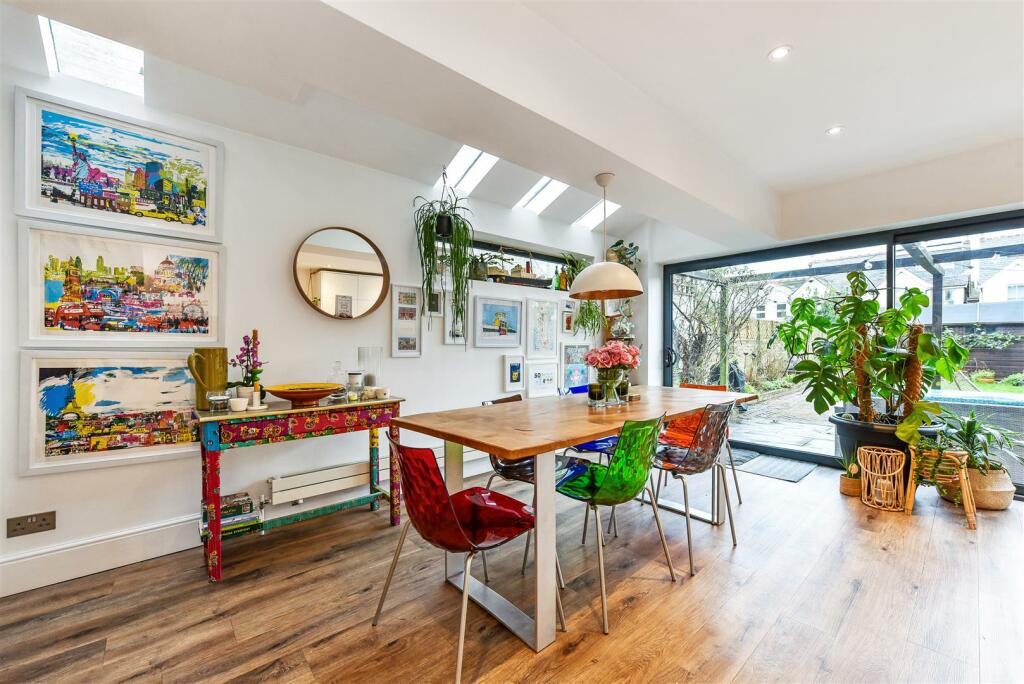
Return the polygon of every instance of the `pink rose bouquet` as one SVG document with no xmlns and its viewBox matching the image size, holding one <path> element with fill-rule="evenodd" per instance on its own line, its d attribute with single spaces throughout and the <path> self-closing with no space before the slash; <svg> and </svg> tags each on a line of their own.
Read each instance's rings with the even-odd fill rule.
<svg viewBox="0 0 1024 684">
<path fill-rule="evenodd" d="M 636 369 L 639 364 L 641 352 L 639 347 L 626 344 L 620 340 L 614 340 L 601 347 L 588 351 L 584 358 L 585 363 L 589 366 L 599 369 L 605 369 L 616 368 L 626 370 Z"/>
</svg>

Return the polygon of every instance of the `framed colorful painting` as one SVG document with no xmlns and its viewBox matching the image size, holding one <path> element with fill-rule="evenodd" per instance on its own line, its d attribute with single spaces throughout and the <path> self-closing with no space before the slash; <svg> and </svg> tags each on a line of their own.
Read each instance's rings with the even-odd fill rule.
<svg viewBox="0 0 1024 684">
<path fill-rule="evenodd" d="M 530 362 L 527 366 L 527 397 L 532 398 L 554 396 L 558 395 L 558 363 L 554 361 L 546 361 L 544 362 Z"/>
<path fill-rule="evenodd" d="M 527 351 L 526 356 L 531 359 L 538 358 L 553 359 L 557 355 L 558 313 L 559 307 L 557 301 L 528 299 L 527 304 Z"/>
<path fill-rule="evenodd" d="M 561 336 L 575 337 L 574 328 L 574 324 L 577 311 L 577 302 L 571 299 L 567 299 L 563 302 L 561 314 Z"/>
<path fill-rule="evenodd" d="M 223 338 L 223 319 L 221 312 L 223 285 L 222 247 L 34 220 L 19 221 L 19 262 L 22 301 L 22 345 L 28 347 L 114 348 L 119 347 L 189 347 L 220 344 Z"/>
<path fill-rule="evenodd" d="M 522 346 L 523 300 L 517 300 L 479 296 L 475 296 L 474 345 L 478 347 L 499 347 L 510 348 Z"/>
<path fill-rule="evenodd" d="M 108 353 L 77 351 L 40 351 L 22 351 L 22 432 L 23 474 L 31 475 L 185 457 L 199 453 L 197 425 L 192 418 L 195 386 L 187 368 L 184 355 L 171 352 L 134 352 Z"/>
<path fill-rule="evenodd" d="M 506 354 L 503 358 L 503 388 L 505 392 L 518 391 L 525 389 L 525 368 L 524 357 L 521 355 L 510 355 Z"/>
<path fill-rule="evenodd" d="M 421 309 L 421 288 L 412 286 L 398 285 L 392 284 L 392 346 L 391 353 L 392 357 L 417 357 L 422 355 L 422 321 L 420 313 Z"/>
<path fill-rule="evenodd" d="M 117 114 L 18 88 L 16 94 L 15 206 L 18 214 L 45 219 L 61 220 L 161 236 L 216 242 L 221 241 L 220 208 L 220 178 L 223 161 L 222 143 L 173 131 Z"/>
<path fill-rule="evenodd" d="M 568 343 L 562 343 L 560 359 L 561 373 L 561 389 L 566 390 L 588 384 L 589 380 L 589 370 L 584 360 L 585 354 L 590 350 L 590 346 L 586 344 Z"/>
</svg>

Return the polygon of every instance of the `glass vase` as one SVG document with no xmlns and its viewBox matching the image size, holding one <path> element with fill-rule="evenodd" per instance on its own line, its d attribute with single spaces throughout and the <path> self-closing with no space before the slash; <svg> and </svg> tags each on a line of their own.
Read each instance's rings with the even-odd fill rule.
<svg viewBox="0 0 1024 684">
<path fill-rule="evenodd" d="M 618 387 L 623 382 L 624 376 L 624 371 L 620 368 L 603 368 L 597 370 L 598 382 L 604 389 L 604 406 L 612 406 L 624 403 L 618 394 Z"/>
</svg>

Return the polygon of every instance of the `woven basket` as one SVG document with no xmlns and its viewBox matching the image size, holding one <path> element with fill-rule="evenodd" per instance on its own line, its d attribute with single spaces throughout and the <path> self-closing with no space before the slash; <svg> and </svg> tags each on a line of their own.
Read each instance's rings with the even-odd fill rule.
<svg viewBox="0 0 1024 684">
<path fill-rule="evenodd" d="M 882 447 L 861 446 L 857 451 L 857 457 L 861 470 L 861 500 L 864 504 L 881 510 L 894 511 L 903 511 L 905 498 L 904 468 L 906 461 L 906 454 L 899 450 Z"/>
<path fill-rule="evenodd" d="M 841 494 L 848 496 L 859 497 L 861 494 L 861 488 L 860 479 L 851 478 L 844 474 L 839 477 L 839 489 Z"/>
</svg>

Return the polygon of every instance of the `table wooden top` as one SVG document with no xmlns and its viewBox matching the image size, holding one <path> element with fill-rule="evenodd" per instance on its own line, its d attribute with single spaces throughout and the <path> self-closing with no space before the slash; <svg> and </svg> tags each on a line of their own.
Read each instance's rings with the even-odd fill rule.
<svg viewBox="0 0 1024 684">
<path fill-rule="evenodd" d="M 698 412 L 710 404 L 732 401 L 743 403 L 757 399 L 754 394 L 652 386 L 633 387 L 641 396 L 641 400 L 610 408 L 589 408 L 587 394 L 535 399 L 401 417 L 391 421 L 395 426 L 478 449 L 505 459 L 520 459 L 618 433 L 626 420 L 648 420 L 665 414 L 667 421 Z"/>
<path fill-rule="evenodd" d="M 243 419 L 257 419 L 270 416 L 276 416 L 332 410 L 356 410 L 362 408 L 370 408 L 406 401 L 400 397 L 392 396 L 385 399 L 364 400 L 353 402 L 323 402 L 316 406 L 293 408 L 290 401 L 267 401 L 267 409 L 257 410 L 247 410 L 238 412 L 230 411 L 216 412 L 193 410 L 200 423 L 215 422 Z"/>
</svg>

